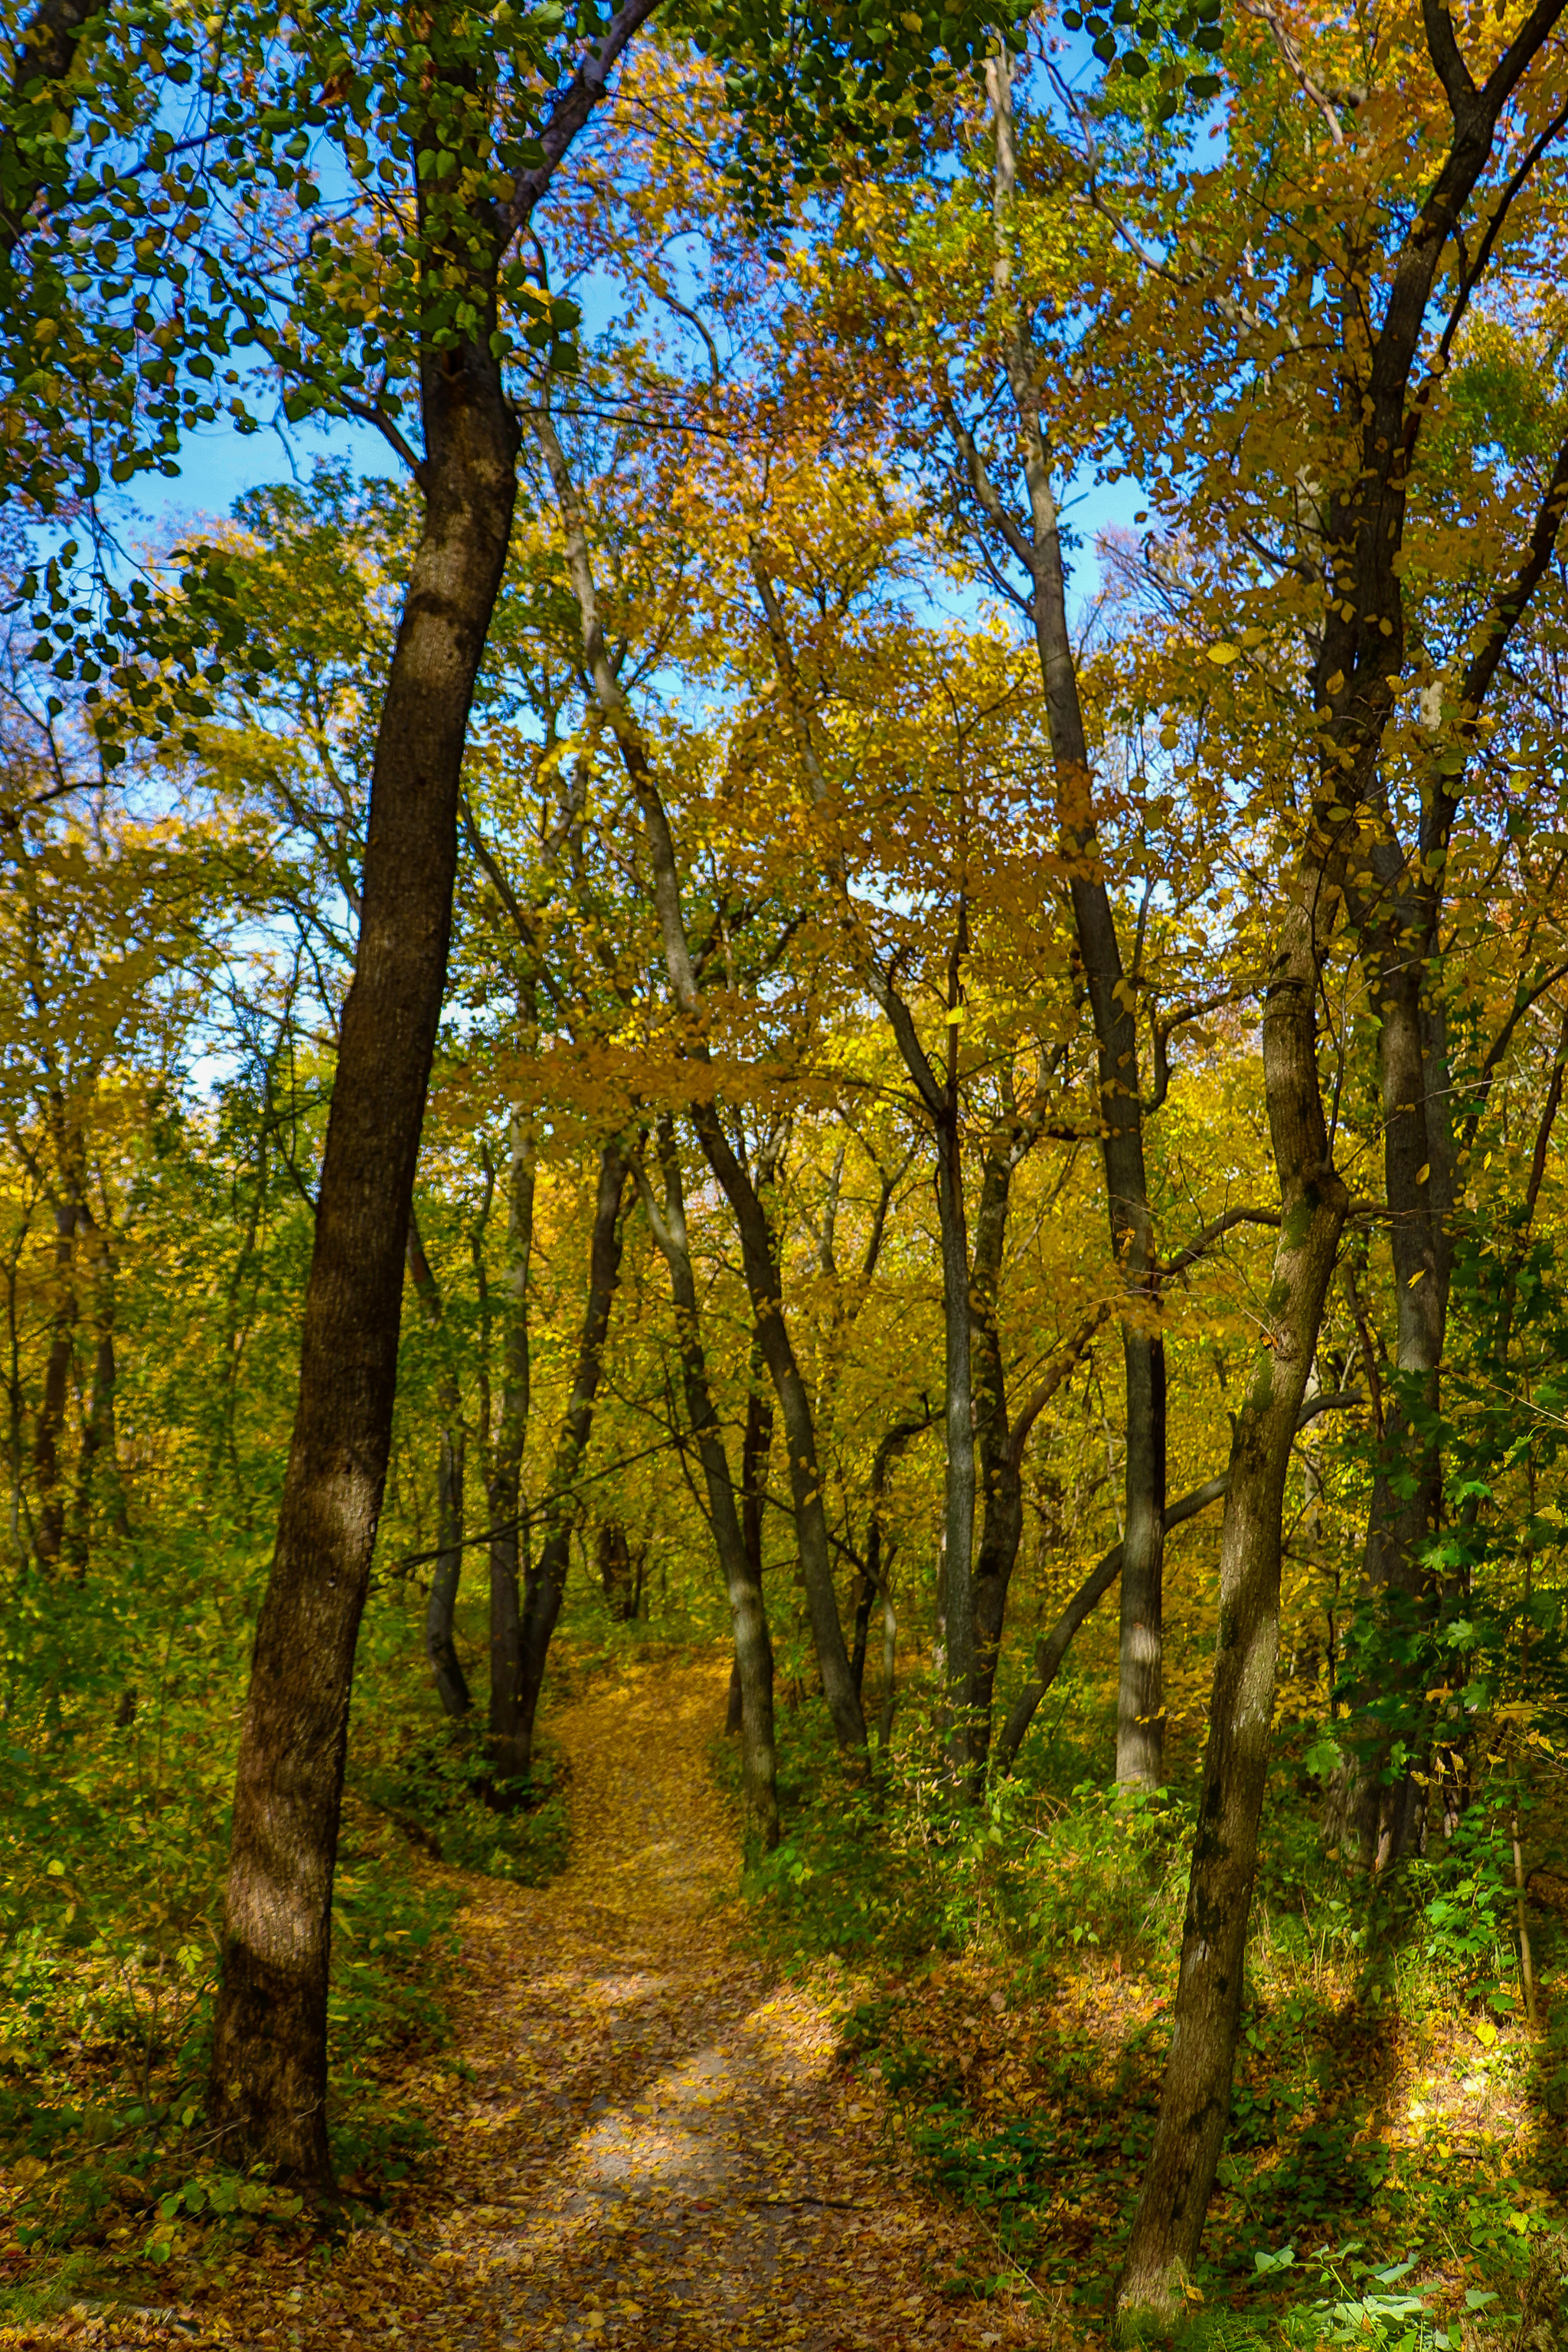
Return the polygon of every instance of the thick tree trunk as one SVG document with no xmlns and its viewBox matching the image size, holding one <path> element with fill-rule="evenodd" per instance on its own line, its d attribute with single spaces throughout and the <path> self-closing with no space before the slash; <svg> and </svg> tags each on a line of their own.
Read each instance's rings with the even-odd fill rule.
<svg viewBox="0 0 1568 2352">
<path fill-rule="evenodd" d="M 1398 1594 L 1406 1611 L 1423 1612 L 1433 1593 L 1422 1550 L 1437 1524 L 1442 1486 L 1441 1450 L 1435 1435 L 1447 1299 L 1447 1248 L 1439 1265 L 1437 1222 L 1434 1216 L 1422 997 L 1433 982 L 1427 957 L 1403 929 L 1365 944 L 1378 1035 L 1386 1189 L 1394 1277 L 1396 1380 L 1391 1383 L 1370 1508 L 1365 1549 L 1365 1580 L 1374 1609 L 1381 1595 Z M 1416 1769 L 1390 1777 L 1386 1769 L 1394 1734 L 1385 1730 L 1365 1759 L 1357 1815 L 1363 1852 L 1374 1871 L 1384 1871 L 1418 1845 L 1425 1797 L 1425 1772 Z M 1384 1710 L 1391 1697 L 1405 1699 L 1406 1716 L 1420 1710 L 1427 1675 L 1418 1656 L 1405 1673 L 1391 1660 L 1372 1703 Z M 1373 859 L 1394 845 L 1378 843 Z"/>
<path fill-rule="evenodd" d="M 521 1622 L 521 1664 L 512 1756 L 514 1772 L 524 1779 L 531 1769 L 537 1713 L 551 1642 L 561 1608 L 569 1563 L 572 1533 L 580 1511 L 575 1486 L 590 1444 L 612 1308 L 619 1279 L 623 1244 L 621 1210 L 632 1160 L 625 1144 L 617 1138 L 604 1147 L 600 1157 L 590 1249 L 588 1286 L 574 1384 L 555 1448 L 549 1495 L 540 1513 L 543 1531 L 537 1563 L 527 1573 Z"/>
<path fill-rule="evenodd" d="M 1118 2294 L 1118 2322 L 1135 2328 L 1145 2311 L 1167 2325 L 1183 2308 L 1183 2283 L 1195 2259 L 1228 2116 L 1259 1817 L 1267 1776 L 1278 1643 L 1282 1512 L 1287 1472 L 1349 1198 L 1333 1165 L 1318 1082 L 1315 1013 L 1320 962 L 1337 897 L 1337 861 L 1304 860 L 1285 918 L 1285 941 L 1266 985 L 1263 1032 L 1265 1083 L 1282 1216 L 1268 1297 L 1268 1339 L 1237 1424 L 1221 1545 L 1219 1626 L 1210 1721 L 1167 2069 L 1156 2132 Z"/>
<path fill-rule="evenodd" d="M 685 1216 L 684 1191 L 676 1140 L 670 1122 L 661 1119 L 658 1139 L 665 1199 L 661 1209 L 645 1176 L 639 1184 L 649 1223 L 669 1271 L 688 1416 L 701 1463 L 716 1549 L 731 1610 L 748 1832 L 768 1852 L 779 1843 L 773 1660 L 760 1570 L 747 1545 L 718 1416 L 713 1406 L 701 1337 L 699 1305 Z"/>
<path fill-rule="evenodd" d="M 300 1391 L 272 1570 L 261 1612 L 241 1737 L 209 2092 L 209 2121 L 229 2162 L 257 2161 L 315 2188 L 330 2184 L 325 2095 L 330 1914 L 355 1643 L 368 1580 L 389 1451 L 408 1213 L 448 950 L 460 772 L 473 688 L 506 559 L 515 488 L 516 428 L 486 332 L 469 345 L 428 355 L 424 366 L 424 516 L 381 715 L 372 778 L 358 950 L 342 1022 L 305 1306 Z"/>
</svg>

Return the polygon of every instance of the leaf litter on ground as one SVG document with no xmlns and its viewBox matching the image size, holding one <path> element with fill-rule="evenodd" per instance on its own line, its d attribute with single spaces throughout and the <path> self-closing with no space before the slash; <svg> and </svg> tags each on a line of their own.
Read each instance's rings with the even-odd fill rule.
<svg viewBox="0 0 1568 2352">
<path fill-rule="evenodd" d="M 552 1726 L 570 1771 L 571 1856 L 562 1874 L 538 1889 L 438 1871 L 464 1895 L 456 1979 L 439 1989 L 452 2013 L 457 2050 L 410 2063 L 400 2094 L 435 2130 L 437 2149 L 371 2227 L 330 2243 L 300 2231 L 256 2244 L 216 2273 L 173 2255 L 144 2310 L 77 2305 L 46 2321 L 0 2330 L 5 2346 L 189 2344 L 319 2352 L 364 2345 L 416 2346 L 423 2352 L 603 2346 L 622 2352 L 900 2351 L 908 2347 L 992 2347 L 1040 2342 L 1038 2321 L 1004 2287 L 982 2302 L 952 2300 L 951 2284 L 995 2267 L 977 2222 L 932 2191 L 877 2088 L 845 2074 L 830 2010 L 807 1989 L 779 1984 L 725 1910 L 740 1864 L 737 1828 L 707 1769 L 714 1726 L 721 1720 L 728 1667 L 711 1655 L 692 1663 L 633 1665 L 570 1703 Z"/>
</svg>

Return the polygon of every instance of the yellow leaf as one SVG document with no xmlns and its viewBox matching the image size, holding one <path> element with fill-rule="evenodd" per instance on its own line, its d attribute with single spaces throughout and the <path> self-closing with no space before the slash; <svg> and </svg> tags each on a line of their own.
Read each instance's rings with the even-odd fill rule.
<svg viewBox="0 0 1568 2352">
<path fill-rule="evenodd" d="M 1497 2027 L 1489 2021 L 1482 2021 L 1471 2028 L 1475 2037 L 1483 2048 L 1490 2049 L 1497 2040 Z"/>
<path fill-rule="evenodd" d="M 1207 657 L 1214 665 L 1223 667 L 1227 667 L 1239 658 L 1240 647 L 1233 644 L 1221 643 L 1210 646 L 1206 650 Z"/>
<path fill-rule="evenodd" d="M 1418 1172 L 1416 1181 L 1418 1184 L 1424 1184 L 1428 1181 L 1430 1173 L 1430 1163 L 1425 1163 Z"/>
</svg>

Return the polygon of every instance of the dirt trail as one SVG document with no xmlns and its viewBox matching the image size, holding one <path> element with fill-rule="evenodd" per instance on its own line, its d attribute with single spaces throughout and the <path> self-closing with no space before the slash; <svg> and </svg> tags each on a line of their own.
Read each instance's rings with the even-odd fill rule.
<svg viewBox="0 0 1568 2352">
<path fill-rule="evenodd" d="M 1030 2340 L 1019 2322 L 994 2304 L 951 2303 L 937 2289 L 961 2254 L 985 2264 L 963 2220 L 927 2195 L 900 2159 L 879 2104 L 832 2063 L 832 2032 L 820 2009 L 797 1991 L 769 1986 L 711 1899 L 736 1874 L 735 1833 L 707 1773 L 706 1749 L 724 1703 L 725 1670 L 710 1664 L 647 1668 L 566 1710 L 552 1727 L 571 1762 L 572 1864 L 542 1890 L 486 1889 L 463 1914 L 464 1974 L 453 1998 L 460 2049 L 474 2072 L 467 2110 L 448 2120 L 437 2200 L 425 2209 L 397 2265 L 419 2270 L 417 2342 L 534 2347 L 988 2347 Z"/>
<path fill-rule="evenodd" d="M 1043 2343 L 1010 2304 L 947 2300 L 939 2290 L 959 2266 L 980 2277 L 994 2261 L 966 2219 L 931 2197 L 913 2173 L 880 2100 L 833 2063 L 834 2032 L 824 2011 L 802 1992 L 773 1984 L 740 1944 L 736 1913 L 713 1899 L 737 1877 L 737 1833 L 710 1777 L 707 1751 L 724 1706 L 728 1666 L 716 1661 L 635 1668 L 552 1719 L 570 1765 L 571 1862 L 564 1874 L 537 1891 L 468 1877 L 455 1980 L 445 1986 L 458 2047 L 405 2078 L 406 2098 L 434 2112 L 437 2151 L 378 2227 L 356 2229 L 339 2245 L 261 2237 L 222 2269 L 173 2267 L 163 2282 L 180 2302 L 107 2315 L 91 2305 L 5 2335 L 7 2344 L 114 2352 L 176 2346 L 184 2352 L 551 2352 L 579 2345 L 643 2352 L 926 2352 Z"/>
</svg>

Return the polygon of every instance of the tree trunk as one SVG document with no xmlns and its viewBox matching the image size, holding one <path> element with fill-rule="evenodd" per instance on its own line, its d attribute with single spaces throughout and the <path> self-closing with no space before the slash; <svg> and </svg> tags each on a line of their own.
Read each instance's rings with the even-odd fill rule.
<svg viewBox="0 0 1568 2352">
<path fill-rule="evenodd" d="M 693 1129 L 736 1219 L 758 1345 L 775 1391 L 786 1437 L 798 1549 L 823 1689 L 839 1745 L 865 1748 L 865 1720 L 851 1675 L 833 1579 L 814 1414 L 782 1314 L 783 1286 L 765 1210 L 753 1179 L 726 1135 L 710 1096 L 697 1095 L 689 1108 Z M 643 823 L 670 992 L 682 1015 L 693 1020 L 700 1011 L 700 991 L 686 927 L 675 842 L 647 744 L 615 674 L 605 648 L 582 505 L 558 436 L 549 417 L 537 412 L 533 421 L 560 505 L 568 568 L 579 608 L 584 656 L 600 709 L 612 730 Z M 697 1041 L 693 1057 L 705 1059 L 705 1048 Z"/>
<path fill-rule="evenodd" d="M 864 1700 L 864 1672 L 872 1610 L 884 1597 L 894 1548 L 885 1544 L 882 1520 L 888 1474 L 893 1459 L 916 1437 L 932 1425 L 930 1412 L 913 1420 L 896 1423 L 883 1433 L 874 1456 L 869 1485 L 869 1507 L 866 1554 L 857 1601 L 852 1666 L 856 1688 Z"/>
<path fill-rule="evenodd" d="M 865 1719 L 853 1679 L 834 1585 L 814 1413 L 783 1315 L 781 1275 L 766 1215 L 752 1180 L 725 1135 L 711 1104 L 694 1104 L 689 1114 L 707 1159 L 730 1203 L 740 1234 L 745 1277 L 754 1316 L 757 1343 L 773 1384 L 787 1445 L 799 1558 L 822 1686 L 835 1734 L 841 1746 L 865 1748 Z"/>
<path fill-rule="evenodd" d="M 531 1735 L 521 1721 L 525 1681 L 522 1594 L 530 1549 L 521 1500 L 521 1464 L 527 1437 L 531 1390 L 530 1285 L 536 1186 L 536 1156 L 531 1128 L 514 1109 L 509 1123 L 507 1262 L 502 1284 L 501 1408 L 490 1460 L 486 1498 L 489 1521 L 489 1675 L 488 1750 L 492 1769 L 503 1783 L 526 1776 L 531 1762 Z"/>
<path fill-rule="evenodd" d="M 38 1499 L 34 1548 L 40 1568 L 53 1569 L 61 1560 L 66 1533 L 66 1494 L 60 1451 L 67 1414 L 78 1307 L 75 1276 L 76 1236 L 79 1200 L 72 1188 L 54 1206 L 55 1233 L 51 1331 L 34 1433 L 33 1466 Z"/>
<path fill-rule="evenodd" d="M 441 1424 L 437 1459 L 437 1549 L 425 1614 L 424 1636 L 426 1657 L 444 1713 L 458 1718 L 468 1712 L 470 1696 L 455 1643 L 455 1611 L 461 1573 L 464 1528 L 466 1442 L 461 1419 L 459 1390 L 455 1367 L 443 1361 L 438 1385 Z M 416 1221 L 411 1211 L 406 1251 L 409 1271 L 420 1306 L 438 1346 L 443 1342 L 443 1304 L 439 1287 L 424 1249 Z"/>
<path fill-rule="evenodd" d="M 991 1747 L 994 1691 L 1009 1588 L 1022 1536 L 1024 1507 L 1021 1454 L 1011 1429 L 998 1314 L 998 1300 L 1016 1154 L 1005 1142 L 986 1151 L 976 1216 L 973 1273 L 970 1294 L 976 1441 L 985 1507 L 973 1582 L 974 1631 L 971 1693 L 973 1761 L 977 1770 L 984 1766 Z"/>
<path fill-rule="evenodd" d="M 1168 2325 L 1183 2308 L 1183 2284 L 1195 2260 L 1228 2116 L 1258 1825 L 1267 1776 L 1277 1651 L 1285 1482 L 1349 1197 L 1332 1164 L 1318 1077 L 1315 1009 L 1319 974 L 1343 867 L 1313 834 L 1283 916 L 1284 942 L 1266 984 L 1263 1027 L 1265 1086 L 1282 1214 L 1268 1303 L 1268 1339 L 1237 1423 L 1221 1544 L 1219 1628 L 1207 1743 L 1168 2062 L 1156 2132 L 1117 2298 L 1118 2324 L 1135 2329 L 1143 2312 Z"/>
<path fill-rule="evenodd" d="M 216 2147 L 237 2166 L 254 2160 L 317 2189 L 331 2185 L 326 2113 L 326 2032 L 331 1906 L 355 1642 L 368 1581 L 390 1442 L 408 1214 L 449 940 L 459 778 L 473 688 L 506 559 L 515 489 L 516 428 L 489 344 L 493 303 L 481 336 L 423 361 L 423 521 L 392 662 L 374 757 L 357 957 L 342 1021 L 304 1313 L 300 1390 L 272 1570 L 260 1614 L 240 1745 L 208 2105 Z"/>
<path fill-rule="evenodd" d="M 647 1547 L 634 1556 L 626 1528 L 619 1519 L 602 1521 L 598 1529 L 596 1548 L 601 1586 L 612 1620 L 620 1623 L 635 1622 L 639 1610 L 643 1580 L 642 1567 Z"/>
<path fill-rule="evenodd" d="M 456 1646 L 455 1614 L 462 1568 L 465 1511 L 466 1434 L 459 1422 L 447 1418 L 441 1433 L 437 1465 L 438 1549 L 426 1601 L 424 1631 L 426 1653 L 443 1712 L 454 1720 L 467 1716 L 471 1707 L 471 1696 Z"/>
<path fill-rule="evenodd" d="M 1117 1781 L 1154 1786 L 1163 1778 L 1163 1537 L 1165 1465 L 1163 1342 L 1158 1326 L 1159 1293 L 1144 1155 L 1135 992 L 1127 981 L 1094 811 L 1093 776 L 1066 605 L 1059 521 L 1029 326 L 1013 291 L 1016 156 L 1009 61 L 998 57 L 986 68 L 994 129 L 994 289 L 1012 314 L 1006 367 L 1017 418 L 1029 518 L 1026 530 L 1007 513 L 968 430 L 950 409 L 949 425 L 984 512 L 1029 572 L 1037 649 L 1056 775 L 1057 819 L 1097 1046 L 1097 1096 L 1111 1245 L 1128 1296 L 1123 1313 L 1127 1422 L 1116 1774 Z"/>
<path fill-rule="evenodd" d="M 741 1521 L 744 1548 L 752 1573 L 761 1588 L 763 1571 L 763 1516 L 773 1424 L 773 1402 L 764 1386 L 765 1370 L 753 1336 L 741 1462 Z M 736 1736 L 742 1730 L 743 1697 L 738 1660 L 732 1669 L 725 1729 Z"/>
<path fill-rule="evenodd" d="M 1163 1340 L 1146 1330 L 1123 1323 L 1126 1420 L 1125 1527 L 1121 1589 L 1117 1750 L 1117 1781 L 1153 1788 L 1163 1780 L 1163 1580 L 1166 1469 L 1166 1377 Z"/>
<path fill-rule="evenodd" d="M 115 1343 L 116 1307 L 113 1264 L 107 1233 L 99 1225 L 84 1196 L 78 1209 L 78 1230 L 87 1235 L 94 1358 L 89 1408 L 84 1418 L 78 1465 L 73 1554 L 84 1571 L 89 1553 L 94 1508 L 102 1504 L 111 1532 L 124 1539 L 130 1532 L 123 1482 L 118 1456 L 116 1413 L 117 1365 Z"/>
<path fill-rule="evenodd" d="M 732 1611 L 748 1832 L 768 1852 L 778 1843 L 773 1659 L 760 1570 L 747 1545 L 721 1429 L 709 1383 L 685 1213 L 683 1181 L 672 1124 L 662 1118 L 658 1135 L 666 1200 L 661 1210 L 645 1176 L 639 1185 L 648 1222 L 669 1271 L 689 1422 L 701 1462 L 715 1544 Z"/>
<path fill-rule="evenodd" d="M 956 1101 L 937 1134 L 937 1191 L 943 1297 L 945 1481 L 944 1491 L 944 1542 L 950 1762 L 954 1774 L 968 1787 L 978 1753 L 977 1728 L 973 1717 L 976 1651 L 973 1548 L 976 1489 L 969 1251 Z M 950 1052 L 955 1056 L 957 1028 Z"/>
<path fill-rule="evenodd" d="M 604 1146 L 600 1158 L 590 1250 L 589 1281 L 574 1385 L 555 1450 L 549 1495 L 541 1511 L 542 1535 L 537 1565 L 527 1573 L 521 1622 L 521 1663 L 512 1755 L 514 1774 L 524 1780 L 531 1769 L 537 1712 L 551 1641 L 563 1598 L 573 1529 L 579 1513 L 576 1482 L 589 1446 L 611 1313 L 619 1277 L 623 1243 L 621 1208 L 632 1160 L 626 1146 L 618 1138 Z"/>
</svg>

